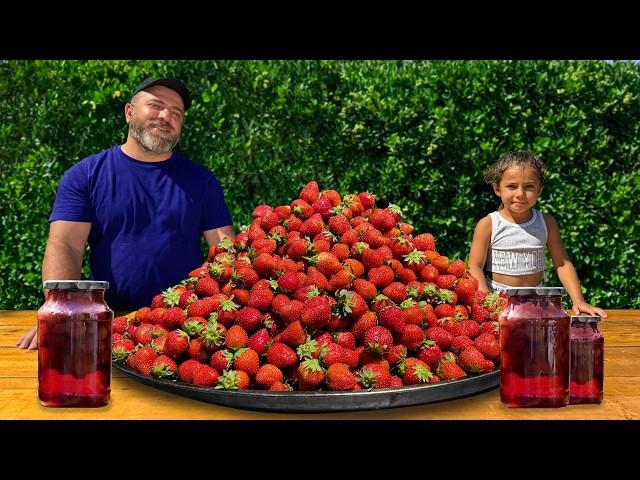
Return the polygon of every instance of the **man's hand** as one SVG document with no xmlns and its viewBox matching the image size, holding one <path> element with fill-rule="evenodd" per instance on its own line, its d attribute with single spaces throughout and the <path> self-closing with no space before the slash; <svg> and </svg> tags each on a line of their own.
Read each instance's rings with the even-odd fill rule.
<svg viewBox="0 0 640 480">
<path fill-rule="evenodd" d="M 16 344 L 18 348 L 22 349 L 37 350 L 38 346 L 37 325 L 36 325 L 19 340 Z"/>
</svg>

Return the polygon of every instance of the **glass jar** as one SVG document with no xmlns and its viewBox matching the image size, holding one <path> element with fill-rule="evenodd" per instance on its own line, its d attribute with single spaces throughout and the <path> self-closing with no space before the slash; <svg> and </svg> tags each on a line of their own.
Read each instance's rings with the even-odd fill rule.
<svg viewBox="0 0 640 480">
<path fill-rule="evenodd" d="M 582 404 L 601 403 L 603 398 L 604 342 L 604 338 L 598 329 L 599 316 L 577 315 L 579 316 L 571 316 L 571 339 L 570 404 Z"/>
<path fill-rule="evenodd" d="M 530 288 L 509 288 L 504 291 L 509 297 L 507 306 L 500 316 L 501 376 L 500 390 L 502 402 L 508 407 L 561 407 L 569 404 L 570 330 L 570 318 L 563 310 L 561 300 L 566 291 L 563 287 L 532 287 Z"/>
<path fill-rule="evenodd" d="M 39 400 L 42 405 L 50 407 L 99 407 L 108 404 L 110 395 L 111 365 L 111 345 L 113 312 L 104 301 L 104 293 L 108 286 L 107 281 L 71 280 L 50 280 L 43 283 L 44 289 L 49 289 L 46 300 L 37 313 L 38 325 L 38 360 Z"/>
</svg>

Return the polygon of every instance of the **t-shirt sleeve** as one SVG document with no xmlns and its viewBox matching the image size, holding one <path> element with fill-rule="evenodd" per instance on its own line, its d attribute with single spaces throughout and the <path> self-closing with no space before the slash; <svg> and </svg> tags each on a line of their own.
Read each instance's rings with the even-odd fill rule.
<svg viewBox="0 0 640 480">
<path fill-rule="evenodd" d="M 228 208 L 225 202 L 222 188 L 219 182 L 212 174 L 209 180 L 204 197 L 204 203 L 202 211 L 201 224 L 201 230 L 205 231 L 229 225 L 232 225 L 232 219 Z"/>
<path fill-rule="evenodd" d="M 89 222 L 93 222 L 95 218 L 91 202 L 88 176 L 81 164 L 76 164 L 65 173 L 58 187 L 57 192 L 49 222 L 60 220 L 68 221 Z"/>
</svg>

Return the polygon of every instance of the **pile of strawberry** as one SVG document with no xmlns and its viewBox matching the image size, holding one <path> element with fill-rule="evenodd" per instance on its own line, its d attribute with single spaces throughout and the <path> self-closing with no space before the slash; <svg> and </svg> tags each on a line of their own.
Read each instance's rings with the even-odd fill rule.
<svg viewBox="0 0 640 480">
<path fill-rule="evenodd" d="M 113 359 L 147 375 L 220 389 L 317 390 L 353 390 L 391 387 L 460 379 L 470 373 L 492 372 L 500 358 L 497 317 L 506 305 L 506 296 L 479 292 L 477 280 L 470 276 L 463 260 L 451 260 L 436 250 L 436 239 L 429 233 L 413 235 L 413 226 L 403 221 L 400 209 L 391 203 L 387 208 L 376 208 L 375 197 L 367 192 L 342 196 L 335 190 L 320 191 L 316 182 L 311 181 L 289 206 L 257 205 L 249 228 L 238 234 L 234 242 L 227 239 L 209 249 L 207 261 L 177 285 L 155 296 L 151 304 L 128 316 L 113 319 Z"/>
</svg>

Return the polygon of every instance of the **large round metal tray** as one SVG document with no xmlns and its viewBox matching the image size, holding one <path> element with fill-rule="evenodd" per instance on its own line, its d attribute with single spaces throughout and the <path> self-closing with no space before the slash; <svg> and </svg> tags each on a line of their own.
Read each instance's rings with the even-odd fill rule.
<svg viewBox="0 0 640 480">
<path fill-rule="evenodd" d="M 470 396 L 490 390 L 500 385 L 500 370 L 482 374 L 470 375 L 460 380 L 444 381 L 430 384 L 352 392 L 324 391 L 306 391 L 276 392 L 257 390 L 222 390 L 209 387 L 201 387 L 175 381 L 159 379 L 141 374 L 125 366 L 114 364 L 114 368 L 142 383 L 168 392 L 205 402 L 236 408 L 260 411 L 275 412 L 300 413 L 340 412 L 349 411 L 373 410 L 439 402 Z"/>
</svg>

